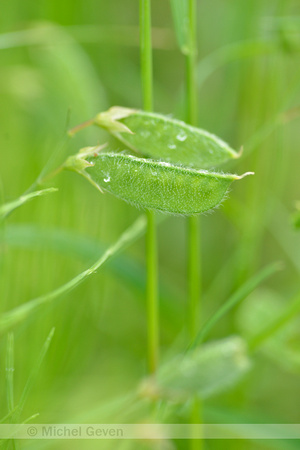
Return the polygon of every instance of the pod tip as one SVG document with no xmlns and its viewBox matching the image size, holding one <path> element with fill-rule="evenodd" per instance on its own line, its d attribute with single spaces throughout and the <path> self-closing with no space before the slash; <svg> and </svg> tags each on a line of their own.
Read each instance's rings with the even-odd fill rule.
<svg viewBox="0 0 300 450">
<path fill-rule="evenodd" d="M 241 179 L 249 175 L 255 175 L 255 172 L 247 172 L 239 176 L 237 176 L 237 179 Z"/>
</svg>

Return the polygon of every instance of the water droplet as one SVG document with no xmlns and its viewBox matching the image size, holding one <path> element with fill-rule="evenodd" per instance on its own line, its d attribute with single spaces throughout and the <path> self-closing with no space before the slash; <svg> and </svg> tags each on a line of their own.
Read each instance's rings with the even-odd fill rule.
<svg viewBox="0 0 300 450">
<path fill-rule="evenodd" d="M 172 166 L 170 163 L 162 161 L 159 162 L 159 163 L 161 166 L 170 167 Z"/>
<path fill-rule="evenodd" d="M 178 140 L 182 142 L 186 140 L 187 138 L 187 136 L 185 134 L 181 133 L 177 135 L 176 138 Z"/>
<path fill-rule="evenodd" d="M 110 182 L 110 176 L 107 176 L 107 178 L 104 178 L 104 182 L 107 182 L 105 183 Z"/>
<path fill-rule="evenodd" d="M 172 149 L 176 149 L 176 145 L 174 144 L 170 144 L 169 143 L 168 148 Z"/>
</svg>

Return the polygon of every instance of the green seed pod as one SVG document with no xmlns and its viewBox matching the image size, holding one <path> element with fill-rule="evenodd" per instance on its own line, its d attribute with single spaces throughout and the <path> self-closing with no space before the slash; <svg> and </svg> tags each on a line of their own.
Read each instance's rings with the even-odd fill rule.
<svg viewBox="0 0 300 450">
<path fill-rule="evenodd" d="M 236 175 L 215 173 L 176 166 L 169 163 L 140 158 L 121 153 L 98 153 L 100 148 L 90 147 L 83 150 L 77 155 L 71 157 L 65 162 L 65 167 L 76 171 L 85 177 L 102 192 L 104 190 L 138 207 L 182 215 L 194 215 L 211 209 L 220 204 L 224 197 L 232 181 L 242 178 Z"/>
<path fill-rule="evenodd" d="M 240 154 L 231 149 L 226 143 L 216 136 L 204 130 L 188 125 L 181 121 L 159 114 L 131 109 L 120 107 L 112 107 L 108 111 L 98 114 L 95 119 L 82 124 L 70 131 L 71 135 L 88 125 L 95 124 L 105 129 L 129 148 L 147 157 L 172 163 L 197 168 L 205 169 L 214 167 L 234 158 L 238 158 Z"/>
<path fill-rule="evenodd" d="M 216 136 L 205 131 L 189 125 L 181 121 L 159 114 L 117 107 L 114 107 L 106 112 L 98 114 L 94 121 L 96 125 L 106 128 L 112 134 L 127 146 L 133 150 L 139 152 L 145 156 L 155 159 L 160 159 L 175 164 L 181 164 L 192 167 L 204 169 L 213 167 L 221 164 L 232 158 L 236 158 L 240 155 L 234 151 L 224 142 Z"/>
</svg>

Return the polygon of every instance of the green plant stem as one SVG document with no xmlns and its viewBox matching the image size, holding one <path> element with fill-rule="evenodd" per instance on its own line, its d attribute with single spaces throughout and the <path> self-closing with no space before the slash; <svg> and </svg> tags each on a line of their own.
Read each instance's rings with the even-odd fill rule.
<svg viewBox="0 0 300 450">
<path fill-rule="evenodd" d="M 194 340 L 199 328 L 200 300 L 201 283 L 200 278 L 201 275 L 200 270 L 200 257 L 199 253 L 200 245 L 200 237 L 199 220 L 197 216 L 188 217 L 188 231 L 187 235 L 188 241 L 188 297 L 189 301 L 188 308 L 188 323 L 189 339 Z"/>
<path fill-rule="evenodd" d="M 195 339 L 197 332 L 200 314 L 201 286 L 201 270 L 200 247 L 200 222 L 197 216 L 193 216 L 188 219 L 188 291 L 189 303 L 188 308 L 189 314 L 188 320 L 189 336 L 191 340 Z M 196 29 L 197 25 L 196 16 L 196 0 L 188 0 L 189 40 L 188 51 L 186 57 L 186 105 L 187 111 L 186 115 L 188 123 L 197 126 L 197 96 L 196 73 L 197 44 Z M 201 403 L 199 399 L 195 398 L 191 408 L 191 423 L 201 423 Z M 190 448 L 194 450 L 202 449 L 203 439 L 192 439 L 190 442 Z"/>
<path fill-rule="evenodd" d="M 143 95 L 143 108 L 147 111 L 151 111 L 153 108 L 153 84 L 152 61 L 151 27 L 151 0 L 140 0 L 140 40 L 141 62 L 142 93 Z"/>
<path fill-rule="evenodd" d="M 155 374 L 158 365 L 159 349 L 159 307 L 158 302 L 157 245 L 155 215 L 153 211 L 147 211 L 146 251 L 147 271 L 147 315 L 148 337 L 148 369 L 151 374 Z M 143 101 L 143 108 L 148 111 L 153 110 L 153 85 L 152 62 L 151 27 L 151 0 L 140 0 L 140 37 L 141 59 L 141 70 Z"/>
<path fill-rule="evenodd" d="M 200 228 L 199 219 L 195 216 L 188 218 L 188 263 L 189 319 L 189 333 L 191 339 L 195 338 L 198 326 L 200 310 L 201 282 L 200 240 Z M 189 41 L 188 52 L 186 56 L 186 84 L 187 122 L 193 125 L 197 126 L 197 97 L 196 74 L 196 0 L 188 0 L 189 11 L 188 15 L 189 19 Z"/>
<path fill-rule="evenodd" d="M 151 211 L 147 211 L 147 221 L 146 244 L 147 266 L 147 317 L 148 339 L 148 366 L 150 374 L 155 374 L 158 365 L 159 347 L 159 315 L 158 294 L 157 279 L 158 281 L 157 270 L 157 254 L 156 233 L 155 214 Z"/>
<path fill-rule="evenodd" d="M 186 57 L 186 105 L 187 109 L 186 114 L 187 118 L 187 122 L 193 125 L 197 126 L 197 95 L 196 72 L 197 67 L 196 65 L 197 61 L 196 26 L 196 0 L 188 0 L 188 7 L 189 29 L 189 42 L 188 49 Z"/>
</svg>

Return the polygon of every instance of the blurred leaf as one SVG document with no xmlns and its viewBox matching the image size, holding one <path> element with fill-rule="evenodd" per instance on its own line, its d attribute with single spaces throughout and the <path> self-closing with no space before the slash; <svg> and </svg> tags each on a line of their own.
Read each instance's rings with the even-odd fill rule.
<svg viewBox="0 0 300 450">
<path fill-rule="evenodd" d="M 2 418 L 0 420 L 0 424 L 2 424 L 9 421 L 14 415 L 17 410 L 17 406 L 15 406 L 14 409 L 7 414 Z"/>
<path fill-rule="evenodd" d="M 299 51 L 300 47 L 300 34 L 299 30 L 300 18 L 299 16 L 294 15 L 292 16 L 286 16 L 276 17 L 276 16 L 264 18 L 263 24 L 266 29 L 273 38 L 278 40 L 279 44 L 283 47 L 281 48 L 288 53 L 293 53 Z"/>
<path fill-rule="evenodd" d="M 14 337 L 12 333 L 9 333 L 8 336 L 7 344 L 6 365 L 6 381 L 7 401 L 9 413 L 10 412 L 14 410 Z"/>
<path fill-rule="evenodd" d="M 8 337 L 8 341 L 7 364 L 6 363 L 8 390 L 8 405 L 10 410 L 9 414 L 4 417 L 0 422 L 1 423 L 8 421 L 10 418 L 14 423 L 18 423 L 26 401 L 31 390 L 36 380 L 41 366 L 49 347 L 54 334 L 55 329 L 52 328 L 42 348 L 42 350 L 30 375 L 28 379 L 24 389 L 17 407 L 13 408 L 13 373 L 14 369 L 13 356 L 13 335 L 10 333 Z M 0 440 L 0 446 L 6 445 L 4 444 L 12 441 L 13 448 L 15 448 L 14 440 Z M 31 420 L 36 418 L 39 414 L 34 414 L 28 418 L 24 421 L 22 423 L 26 424 Z"/>
<path fill-rule="evenodd" d="M 139 26 L 109 25 L 96 25 L 92 24 L 84 25 L 81 24 L 60 28 L 70 35 L 78 42 L 83 43 L 105 44 L 121 46 L 130 46 L 139 47 Z M 12 48 L 28 46 L 54 44 L 47 32 L 47 26 L 39 26 L 17 31 L 0 34 L 0 50 Z M 152 30 L 153 44 L 153 48 L 168 50 L 173 49 L 175 44 L 173 36 L 169 29 L 153 27 Z M 60 42 L 54 41 L 55 45 L 64 45 L 68 43 L 64 38 Z"/>
<path fill-rule="evenodd" d="M 189 40 L 189 28 L 188 5 L 188 0 L 170 0 L 175 32 L 177 38 L 178 44 L 182 52 L 182 53 L 186 54 L 188 50 Z"/>
<path fill-rule="evenodd" d="M 261 270 L 258 274 L 254 276 L 242 285 L 211 317 L 204 325 L 198 334 L 191 347 L 196 347 L 207 335 L 209 331 L 215 324 L 219 320 L 236 305 L 246 298 L 253 290 L 269 277 L 278 271 L 282 269 L 282 264 L 278 263 L 273 263 Z"/>
<path fill-rule="evenodd" d="M 266 412 L 258 405 L 248 405 L 244 408 L 241 408 L 241 405 L 234 405 L 230 404 L 227 406 L 215 404 L 205 404 L 204 419 L 205 423 L 224 424 L 232 424 L 233 428 L 237 424 L 252 424 L 255 429 L 255 424 L 270 424 L 274 423 L 274 417 L 271 410 Z M 289 439 L 284 441 L 277 439 L 261 439 L 259 442 L 259 448 L 265 447 L 268 449 L 272 448 L 281 450 L 290 449 L 298 449 L 298 440 Z M 249 441 L 250 450 L 258 447 L 253 447 Z M 240 437 L 244 431 L 240 429 Z"/>
<path fill-rule="evenodd" d="M 298 373 L 300 368 L 299 333 L 300 309 L 300 295 L 298 294 L 286 304 L 284 300 L 277 292 L 264 289 L 261 289 L 254 293 L 249 298 L 242 306 L 238 312 L 237 318 L 240 330 L 247 340 L 251 353 L 258 350 L 263 351 L 264 354 L 278 365 L 289 371 Z"/>
<path fill-rule="evenodd" d="M 9 214 L 14 210 L 25 203 L 33 198 L 44 195 L 48 193 L 54 192 L 58 190 L 59 189 L 53 188 L 49 188 L 43 190 L 37 191 L 27 194 L 21 196 L 17 199 L 12 202 L 8 203 L 6 203 L 0 206 L 0 220 L 2 220 Z"/>
<path fill-rule="evenodd" d="M 277 41 L 256 39 L 257 40 L 250 40 L 232 43 L 225 46 L 221 47 L 202 59 L 198 64 L 197 69 L 197 82 L 199 87 L 201 87 L 208 77 L 219 68 L 233 61 L 267 55 L 271 53 L 274 53 L 279 50 Z"/>
<path fill-rule="evenodd" d="M 263 327 L 261 331 L 254 336 L 250 341 L 249 345 L 251 350 L 255 350 L 275 335 L 280 331 L 294 319 L 300 314 L 300 293 L 294 300 L 293 298 L 285 308 L 281 308 L 280 313 L 276 315 L 273 319 L 268 325 Z M 300 350 L 299 352 L 299 358 L 300 356 Z"/>
<path fill-rule="evenodd" d="M 120 237 L 117 242 L 107 249 L 104 253 L 91 267 L 75 277 L 64 285 L 53 291 L 28 302 L 10 311 L 6 312 L 0 316 L 0 333 L 9 329 L 25 319 L 34 312 L 42 305 L 52 301 L 64 294 L 71 291 L 92 274 L 94 273 L 115 254 L 124 248 L 140 236 L 146 225 L 146 221 L 144 216 L 142 216 L 133 223 Z"/>
<path fill-rule="evenodd" d="M 49 250 L 70 258 L 76 258 L 89 263 L 107 250 L 108 245 L 100 241 L 84 235 L 67 230 L 55 228 L 42 228 L 33 224 L 8 224 L 5 228 L 4 232 L 0 234 L 0 244 L 4 244 L 12 247 L 22 248 L 32 250 Z M 107 262 L 107 269 L 119 280 L 126 283 L 138 293 L 144 295 L 146 288 L 146 277 L 144 265 L 126 255 L 119 254 Z M 180 295 L 173 283 L 167 283 L 162 277 L 159 282 L 160 299 L 161 303 L 162 317 L 164 328 L 177 329 L 181 324 L 179 308 Z M 159 223 L 166 218 L 158 218 Z M 137 294 L 136 299 L 140 300 L 141 296 Z"/>
<path fill-rule="evenodd" d="M 296 229 L 300 229 L 300 203 L 297 203 L 297 211 L 295 212 L 294 213 L 292 217 L 293 224 Z"/>
<path fill-rule="evenodd" d="M 44 137 L 47 132 L 47 139 L 51 138 L 50 145 L 57 142 L 66 131 L 66 123 L 70 119 L 76 123 L 84 118 L 94 114 L 100 109 L 107 106 L 106 93 L 99 79 L 99 75 L 86 52 L 68 32 L 66 28 L 47 22 L 37 22 L 28 33 L 37 44 L 40 39 L 40 44 L 29 48 L 29 54 L 31 58 L 31 67 L 33 66 L 38 76 L 40 88 L 39 98 L 35 101 L 28 102 L 27 108 L 33 115 L 36 128 L 36 135 L 42 132 Z M 92 130 L 87 130 L 85 137 L 93 140 L 95 135 Z M 18 79 L 18 85 L 22 84 L 22 79 Z"/>
<path fill-rule="evenodd" d="M 267 225 L 268 229 L 275 240 L 278 243 L 282 250 L 287 256 L 293 265 L 297 272 L 300 272 L 300 241 L 297 234 L 291 232 L 290 219 L 290 213 L 281 202 L 278 198 L 271 198 L 274 203 L 274 207 L 276 210 L 276 214 L 272 218 Z"/>
<path fill-rule="evenodd" d="M 195 349 L 191 350 L 184 354 L 176 357 L 170 361 L 163 364 L 159 369 L 155 381 L 151 380 L 145 382 L 145 384 L 142 388 L 142 392 L 145 396 L 154 394 L 161 398 L 166 397 L 175 401 L 185 401 L 191 396 L 197 395 L 201 398 L 207 398 L 230 388 L 230 386 L 234 386 L 250 368 L 250 362 L 247 355 L 247 347 L 245 341 L 238 337 L 233 336 L 220 341 L 211 342 Z"/>
<path fill-rule="evenodd" d="M 35 383 L 43 361 L 48 350 L 54 334 L 56 328 L 52 328 L 43 346 L 40 354 L 35 364 L 25 386 L 20 400 L 18 404 L 17 415 L 20 416 L 22 412 L 30 392 Z M 31 418 L 27 419 L 31 421 Z"/>
</svg>

